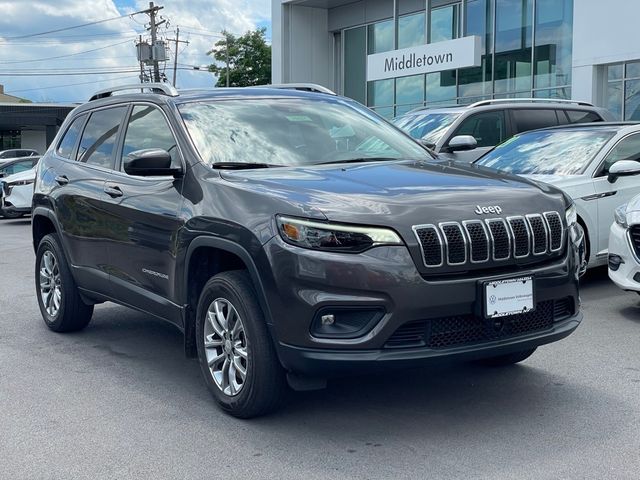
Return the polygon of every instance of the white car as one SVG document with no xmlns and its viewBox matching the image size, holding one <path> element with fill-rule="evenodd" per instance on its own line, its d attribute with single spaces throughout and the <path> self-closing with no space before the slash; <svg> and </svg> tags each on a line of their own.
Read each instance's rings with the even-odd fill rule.
<svg viewBox="0 0 640 480">
<path fill-rule="evenodd" d="M 578 221 L 585 231 L 587 268 L 605 264 L 607 260 L 609 230 L 614 218 L 614 211 L 619 205 L 630 201 L 635 195 L 640 194 L 640 125 L 628 123 L 593 123 L 551 128 L 523 133 L 508 140 L 478 160 L 476 164 L 523 176 L 553 185 L 561 189 L 573 199 L 577 211 Z"/>
<path fill-rule="evenodd" d="M 609 276 L 616 285 L 625 290 L 640 292 L 640 195 L 633 198 L 628 204 L 624 204 L 617 208 L 614 216 L 615 220 L 610 229 L 609 244 L 608 267 Z"/>
<path fill-rule="evenodd" d="M 32 169 L 17 173 L 6 177 L 0 180 L 0 215 L 6 218 L 18 218 L 31 212 L 35 177 L 36 173 L 34 167 Z"/>
</svg>

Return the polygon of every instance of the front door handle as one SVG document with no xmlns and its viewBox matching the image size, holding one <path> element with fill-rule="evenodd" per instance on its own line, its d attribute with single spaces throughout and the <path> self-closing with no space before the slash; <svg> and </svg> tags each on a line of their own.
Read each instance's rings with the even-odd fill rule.
<svg viewBox="0 0 640 480">
<path fill-rule="evenodd" d="M 61 186 L 67 185 L 69 182 L 69 180 L 67 176 L 63 175 L 60 175 L 55 177 L 55 182 L 59 184 Z"/>
<path fill-rule="evenodd" d="M 121 189 L 118 186 L 108 185 L 104 187 L 104 192 L 106 193 L 113 198 L 122 197 L 123 193 Z"/>
</svg>

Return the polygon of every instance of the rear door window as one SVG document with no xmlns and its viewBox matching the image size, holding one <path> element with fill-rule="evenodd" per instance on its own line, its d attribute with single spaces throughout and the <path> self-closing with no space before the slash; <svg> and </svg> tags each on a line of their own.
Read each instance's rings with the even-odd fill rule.
<svg viewBox="0 0 640 480">
<path fill-rule="evenodd" d="M 526 131 L 555 126 L 559 124 L 555 110 L 551 109 L 512 109 L 512 115 L 515 131 L 517 133 L 521 133 Z"/>
<path fill-rule="evenodd" d="M 506 131 L 504 111 L 490 111 L 476 114 L 470 116 L 462 122 L 452 137 L 460 135 L 470 135 L 475 138 L 479 147 L 490 147 L 500 144 L 506 137 Z"/>
<path fill-rule="evenodd" d="M 115 161 L 114 155 L 116 144 L 117 135 L 127 110 L 127 106 L 121 106 L 96 111 L 92 113 L 87 123 L 83 133 L 77 155 L 77 160 L 88 164 L 110 169 L 114 169 Z"/>
</svg>

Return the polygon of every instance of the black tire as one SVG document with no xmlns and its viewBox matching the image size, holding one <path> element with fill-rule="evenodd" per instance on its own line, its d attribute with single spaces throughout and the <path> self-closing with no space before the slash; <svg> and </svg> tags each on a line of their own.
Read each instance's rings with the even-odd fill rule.
<svg viewBox="0 0 640 480">
<path fill-rule="evenodd" d="M 515 352 L 508 354 L 483 359 L 478 362 L 482 365 L 492 367 L 499 367 L 512 365 L 523 361 L 531 356 L 536 350 L 536 348 Z"/>
<path fill-rule="evenodd" d="M 272 412 L 282 404 L 288 388 L 285 373 L 279 361 L 266 324 L 262 310 L 256 299 L 256 294 L 247 271 L 227 271 L 212 277 L 203 288 L 198 304 L 196 320 L 196 340 L 199 360 L 206 385 L 221 408 L 233 416 L 240 418 L 251 418 Z M 247 357 L 245 378 L 238 392 L 232 395 L 223 392 L 223 386 L 218 386 L 209 367 L 205 345 L 205 322 L 210 332 L 211 328 L 206 314 L 215 301 L 220 299 L 230 303 L 239 315 L 243 329 L 243 340 Z M 226 347 L 210 347 L 208 351 L 210 355 L 216 356 L 220 349 L 223 356 Z M 232 359 L 232 353 L 228 352 L 229 358 Z"/>
<path fill-rule="evenodd" d="M 48 234 L 41 240 L 36 254 L 35 273 L 36 294 L 43 319 L 48 328 L 56 332 L 69 332 L 81 330 L 89 324 L 92 316 L 94 307 L 84 303 L 79 294 L 77 286 L 72 276 L 57 234 Z M 45 302 L 44 295 L 41 289 L 41 278 L 42 258 L 47 254 L 53 255 L 56 263 L 59 277 L 59 286 L 61 292 L 59 296 L 59 307 L 55 313 L 48 312 Z"/>
</svg>

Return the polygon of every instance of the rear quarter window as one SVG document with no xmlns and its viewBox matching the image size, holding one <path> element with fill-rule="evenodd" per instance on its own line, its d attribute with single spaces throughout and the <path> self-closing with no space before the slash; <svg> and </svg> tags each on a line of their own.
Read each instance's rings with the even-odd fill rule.
<svg viewBox="0 0 640 480">
<path fill-rule="evenodd" d="M 532 130 L 554 126 L 559 124 L 557 115 L 555 110 L 551 109 L 512 109 L 512 115 L 514 126 L 516 133 L 520 133 Z"/>
<path fill-rule="evenodd" d="M 603 121 L 603 119 L 597 113 L 588 111 L 566 110 L 565 112 L 569 119 L 569 123 L 587 123 Z"/>
<path fill-rule="evenodd" d="M 81 131 L 86 115 L 82 115 L 73 120 L 73 121 L 61 139 L 56 150 L 57 155 L 64 158 L 71 159 L 73 154 L 74 149 Z"/>
</svg>

